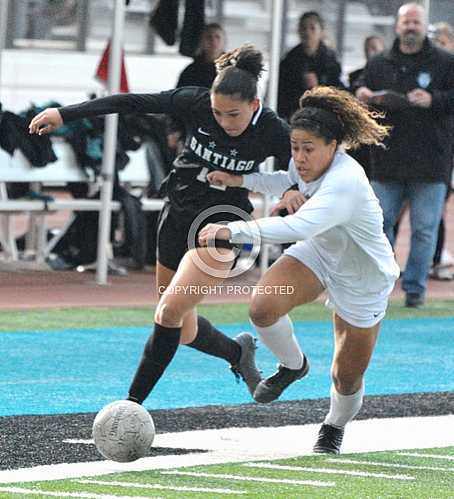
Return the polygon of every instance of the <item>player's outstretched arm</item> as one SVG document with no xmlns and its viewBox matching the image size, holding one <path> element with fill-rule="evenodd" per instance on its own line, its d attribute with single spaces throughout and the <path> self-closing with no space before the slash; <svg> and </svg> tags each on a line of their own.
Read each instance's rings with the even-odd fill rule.
<svg viewBox="0 0 454 499">
<path fill-rule="evenodd" d="M 33 134 L 37 133 L 38 135 L 42 135 L 50 133 L 57 129 L 63 125 L 63 120 L 59 111 L 57 108 L 48 108 L 36 115 L 31 121 L 29 127 L 29 132 Z"/>
<path fill-rule="evenodd" d="M 175 112 L 174 100 L 173 97 L 174 91 L 168 91 L 157 94 L 116 94 L 58 108 L 49 108 L 38 114 L 30 123 L 30 133 L 46 134 L 52 132 L 64 123 L 68 123 L 76 120 L 115 113 L 124 114 L 139 114 L 156 113 L 171 114 Z"/>
</svg>

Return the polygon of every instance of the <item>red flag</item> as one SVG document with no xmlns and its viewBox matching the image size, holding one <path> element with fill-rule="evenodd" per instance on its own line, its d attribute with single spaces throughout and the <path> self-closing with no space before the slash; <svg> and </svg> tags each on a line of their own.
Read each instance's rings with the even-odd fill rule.
<svg viewBox="0 0 454 499">
<path fill-rule="evenodd" d="M 95 75 L 98 80 L 104 83 L 107 83 L 108 79 L 109 57 L 110 55 L 110 40 L 109 40 L 103 53 L 97 69 Z M 121 57 L 121 71 L 120 88 L 120 92 L 125 93 L 129 93 L 129 88 L 125 64 L 124 50 L 122 48 Z"/>
</svg>

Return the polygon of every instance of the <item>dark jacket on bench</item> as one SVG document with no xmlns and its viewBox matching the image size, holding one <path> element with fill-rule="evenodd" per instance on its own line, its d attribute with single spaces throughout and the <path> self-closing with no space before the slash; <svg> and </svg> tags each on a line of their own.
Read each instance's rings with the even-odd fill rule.
<svg viewBox="0 0 454 499">
<path fill-rule="evenodd" d="M 9 111 L 0 112 L 0 147 L 12 155 L 16 149 L 20 149 L 25 156 L 34 167 L 42 167 L 57 160 L 53 150 L 49 137 L 44 136 L 32 135 L 29 133 L 27 120 Z"/>
</svg>

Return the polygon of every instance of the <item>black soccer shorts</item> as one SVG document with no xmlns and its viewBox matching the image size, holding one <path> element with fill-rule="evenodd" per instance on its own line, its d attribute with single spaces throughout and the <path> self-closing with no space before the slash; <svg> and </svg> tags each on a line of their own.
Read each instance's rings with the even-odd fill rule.
<svg viewBox="0 0 454 499">
<path fill-rule="evenodd" d="M 157 261 L 162 265 L 172 270 L 176 271 L 181 260 L 186 252 L 190 249 L 188 246 L 188 236 L 191 225 L 197 214 L 188 217 L 186 212 L 183 218 L 181 211 L 174 210 L 170 204 L 166 202 L 159 216 L 157 227 Z M 201 223 L 197 230 L 196 234 L 206 225 L 210 223 L 228 222 L 239 220 L 234 214 L 226 213 L 217 213 L 209 217 Z M 216 247 L 232 249 L 237 246 L 227 241 L 216 241 Z M 195 238 L 196 247 L 199 247 L 197 234 Z"/>
</svg>

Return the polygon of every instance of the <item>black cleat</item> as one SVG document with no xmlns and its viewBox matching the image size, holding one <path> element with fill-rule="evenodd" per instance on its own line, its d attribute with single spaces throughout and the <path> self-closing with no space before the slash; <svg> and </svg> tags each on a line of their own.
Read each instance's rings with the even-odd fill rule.
<svg viewBox="0 0 454 499">
<path fill-rule="evenodd" d="M 277 399 L 290 384 L 304 377 L 309 372 L 309 363 L 305 355 L 303 365 L 300 369 L 295 370 L 287 368 L 281 365 L 278 366 L 278 371 L 274 374 L 258 384 L 253 395 L 255 401 L 261 403 L 268 403 Z"/>
<path fill-rule="evenodd" d="M 425 298 L 423 294 L 415 293 L 408 293 L 406 294 L 405 303 L 405 307 L 414 308 L 419 308 L 423 306 L 424 304 Z"/>
<path fill-rule="evenodd" d="M 241 346 L 241 354 L 240 359 L 237 364 L 230 367 L 231 370 L 238 379 L 241 377 L 246 384 L 252 396 L 258 384 L 262 379 L 261 373 L 257 368 L 255 362 L 256 339 L 250 334 L 246 332 L 242 332 L 233 339 Z"/>
<path fill-rule="evenodd" d="M 313 451 L 314 453 L 331 454 L 339 454 L 343 438 L 344 432 L 344 428 L 339 428 L 332 426 L 328 424 L 322 424 L 321 428 L 320 428 L 317 441 L 314 446 Z"/>
</svg>

